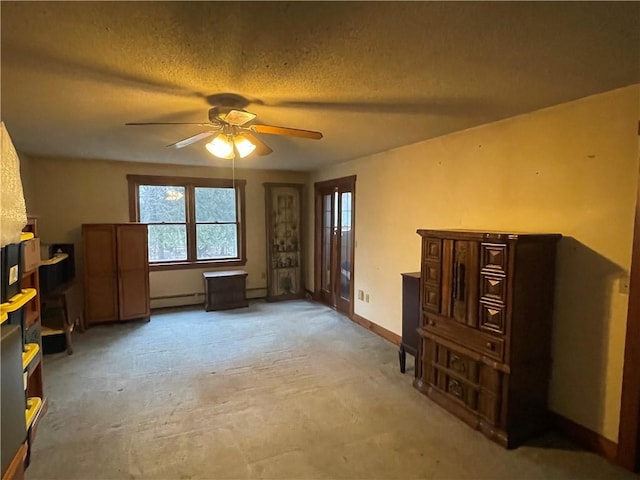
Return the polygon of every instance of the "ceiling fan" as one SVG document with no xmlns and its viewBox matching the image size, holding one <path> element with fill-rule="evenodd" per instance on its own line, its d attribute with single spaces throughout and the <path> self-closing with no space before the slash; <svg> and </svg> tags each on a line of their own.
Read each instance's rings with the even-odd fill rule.
<svg viewBox="0 0 640 480">
<path fill-rule="evenodd" d="M 214 136 L 213 140 L 206 144 L 207 151 L 218 157 L 230 159 L 236 156 L 243 158 L 254 151 L 259 155 L 268 155 L 274 151 L 253 133 L 259 133 L 313 139 L 322 139 L 322 132 L 278 126 L 259 124 L 250 124 L 256 117 L 256 115 L 241 108 L 236 108 L 232 106 L 222 105 L 210 108 L 208 112 L 209 122 L 133 122 L 125 124 L 138 126 L 147 125 L 195 125 L 207 128 L 206 130 L 166 146 L 176 148 L 182 148 L 209 137 Z"/>
</svg>

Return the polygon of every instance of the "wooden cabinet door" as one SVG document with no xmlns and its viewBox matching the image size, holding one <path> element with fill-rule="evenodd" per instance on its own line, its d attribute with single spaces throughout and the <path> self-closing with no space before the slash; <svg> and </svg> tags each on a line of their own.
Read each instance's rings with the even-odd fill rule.
<svg viewBox="0 0 640 480">
<path fill-rule="evenodd" d="M 131 225 L 118 225 L 116 228 L 118 271 L 119 319 L 124 320 L 150 316 L 149 289 L 148 246 L 147 225 L 133 224 Z"/>
<path fill-rule="evenodd" d="M 84 225 L 83 230 L 84 262 L 85 282 L 85 311 L 87 322 L 94 323 L 118 320 L 118 300 L 115 231 L 114 225 Z"/>
<path fill-rule="evenodd" d="M 479 247 L 478 242 L 472 241 L 448 239 L 444 241 L 443 264 L 442 313 L 459 323 L 475 328 L 478 324 L 478 314 L 477 310 L 479 274 Z"/>
</svg>

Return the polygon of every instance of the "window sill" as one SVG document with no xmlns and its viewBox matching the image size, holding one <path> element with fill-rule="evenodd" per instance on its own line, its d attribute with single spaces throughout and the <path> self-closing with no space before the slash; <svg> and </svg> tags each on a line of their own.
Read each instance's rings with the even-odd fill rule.
<svg viewBox="0 0 640 480">
<path fill-rule="evenodd" d="M 160 271 L 193 269 L 234 267 L 243 266 L 247 263 L 247 259 L 231 259 L 229 260 L 208 261 L 190 262 L 153 263 L 149 263 L 149 271 L 151 272 Z"/>
</svg>

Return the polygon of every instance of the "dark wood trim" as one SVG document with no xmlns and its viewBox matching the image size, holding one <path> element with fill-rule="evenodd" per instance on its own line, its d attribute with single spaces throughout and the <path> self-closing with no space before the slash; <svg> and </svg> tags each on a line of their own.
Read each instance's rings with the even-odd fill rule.
<svg viewBox="0 0 640 480">
<path fill-rule="evenodd" d="M 392 332 L 381 326 L 376 324 L 357 314 L 353 313 L 349 318 L 356 323 L 361 326 L 375 333 L 381 337 L 392 343 L 397 346 L 400 346 L 401 342 L 401 336 Z"/>
<path fill-rule="evenodd" d="M 244 266 L 247 262 L 247 258 L 241 258 L 243 259 L 222 260 L 211 262 L 204 261 L 198 262 L 179 262 L 155 264 L 149 263 L 149 271 L 185 270 L 183 269 L 212 268 L 210 269 L 218 268 L 222 268 Z"/>
<path fill-rule="evenodd" d="M 323 214 L 321 201 L 322 195 L 317 186 L 314 189 L 314 267 L 314 276 L 313 297 L 316 301 L 320 301 L 321 297 L 322 281 L 322 254 L 321 250 L 322 240 L 322 223 L 321 218 Z"/>
<path fill-rule="evenodd" d="M 348 192 L 352 194 L 351 200 L 352 204 L 351 215 L 351 229 L 350 280 L 350 293 L 349 312 L 342 311 L 338 292 L 332 292 L 332 301 L 323 300 L 328 304 L 350 317 L 353 315 L 355 306 L 355 238 L 356 184 L 357 175 L 353 175 L 314 183 L 314 273 L 314 279 L 313 298 L 323 302 L 322 285 L 322 225 L 323 211 L 322 196 L 331 192 L 337 192 L 341 193 Z M 332 266 L 333 273 L 337 275 L 339 270 L 338 266 Z M 332 280 L 334 289 L 338 288 L 336 279 Z M 337 216 L 340 212 L 333 212 Z M 341 205 L 341 198 L 339 204 Z"/>
<path fill-rule="evenodd" d="M 187 236 L 187 256 L 189 260 L 185 261 L 162 263 L 149 263 L 150 271 L 180 270 L 194 268 L 218 268 L 243 266 L 247 263 L 246 252 L 246 197 L 245 192 L 246 180 L 240 179 L 206 178 L 170 176 L 127 175 L 129 198 L 129 216 L 131 222 L 139 222 L 139 210 L 138 187 L 142 185 L 159 185 L 180 186 L 185 188 L 185 209 Z M 239 258 L 220 260 L 212 260 L 200 261 L 196 260 L 197 255 L 196 238 L 195 207 L 195 187 L 222 188 L 234 188 L 236 194 L 238 241 Z"/>
<path fill-rule="evenodd" d="M 12 460 L 8 466 L 3 476 L 2 475 L 2 480 L 7 480 L 20 479 L 24 478 L 24 466 L 26 459 L 28 450 L 27 446 L 24 442 L 19 448 Z"/>
<path fill-rule="evenodd" d="M 638 368 L 640 364 L 640 171 L 638 177 L 634 232 L 632 247 L 632 256 L 630 273 L 629 296 L 624 356 L 621 403 L 619 427 L 617 463 L 625 468 L 637 472 L 640 468 L 640 372 Z"/>
<path fill-rule="evenodd" d="M 582 448 L 600 455 L 611 461 L 615 461 L 618 449 L 618 445 L 614 442 L 591 430 L 559 414 L 549 411 L 550 422 L 554 430 L 571 440 Z"/>
<path fill-rule="evenodd" d="M 195 190 L 185 186 L 186 205 L 185 206 L 186 228 L 187 257 L 191 263 L 197 260 L 196 234 L 195 210 Z M 238 214 L 237 210 L 235 215 Z M 236 196 L 236 202 L 237 200 L 237 194 Z M 236 211 L 237 207 L 236 203 Z"/>
<path fill-rule="evenodd" d="M 128 190 L 129 198 L 128 196 L 129 208 L 129 217 L 130 221 L 136 221 L 139 217 L 138 204 L 139 206 L 138 191 L 138 186 L 139 184 L 134 181 L 131 181 L 128 177 Z"/>
<path fill-rule="evenodd" d="M 347 188 L 355 184 L 357 176 L 353 174 L 352 176 L 342 177 L 314 183 L 314 187 L 317 189 L 332 189 L 336 187 L 341 188 Z"/>
<path fill-rule="evenodd" d="M 351 212 L 351 227 L 350 238 L 351 242 L 350 269 L 350 308 L 349 315 L 353 317 L 355 314 L 355 302 L 356 298 L 355 293 L 355 272 L 354 268 L 355 262 L 355 244 L 356 246 L 355 235 L 356 189 L 356 177 L 355 175 L 351 177 L 346 177 L 351 179 L 351 201 L 352 205 Z"/>
<path fill-rule="evenodd" d="M 246 180 L 242 179 L 209 178 L 201 177 L 162 176 L 146 175 L 134 175 L 130 174 L 126 176 L 128 181 L 137 185 L 156 185 L 179 186 L 215 187 L 222 188 L 232 188 L 235 186 L 246 185 Z"/>
<path fill-rule="evenodd" d="M 236 190 L 236 204 L 239 205 L 240 212 L 239 210 L 240 217 L 237 219 L 240 238 L 239 242 L 240 246 L 238 265 L 243 265 L 247 263 L 246 252 L 246 195 L 245 191 L 246 181 L 240 179 L 239 184 L 237 179 L 235 182 Z"/>
<path fill-rule="evenodd" d="M 293 183 L 270 182 L 265 182 L 264 181 L 263 186 L 276 187 L 287 187 L 300 188 L 303 192 L 305 185 L 306 184 L 300 183 L 291 182 Z"/>
</svg>

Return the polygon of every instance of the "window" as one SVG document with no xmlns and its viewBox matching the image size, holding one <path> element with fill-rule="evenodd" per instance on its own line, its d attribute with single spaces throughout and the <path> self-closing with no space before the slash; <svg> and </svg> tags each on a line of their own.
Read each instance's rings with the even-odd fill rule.
<svg viewBox="0 0 640 480">
<path fill-rule="evenodd" d="M 244 192 L 245 180 L 238 180 L 128 175 L 130 210 L 130 220 L 148 224 L 149 236 L 149 262 L 152 270 L 225 265 L 245 265 Z"/>
</svg>

